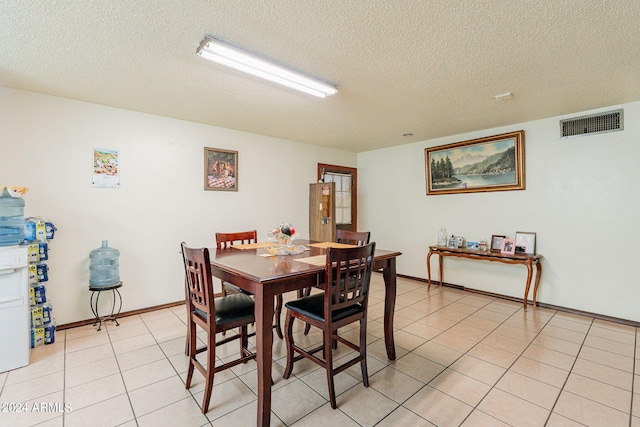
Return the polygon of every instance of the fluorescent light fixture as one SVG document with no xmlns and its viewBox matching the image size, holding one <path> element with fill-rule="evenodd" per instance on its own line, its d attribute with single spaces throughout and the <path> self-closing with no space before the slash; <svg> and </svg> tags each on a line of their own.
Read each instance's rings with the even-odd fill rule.
<svg viewBox="0 0 640 427">
<path fill-rule="evenodd" d="M 197 50 L 197 54 L 209 60 L 264 79 L 322 98 L 338 93 L 337 88 L 324 82 L 312 78 L 292 70 L 273 63 L 247 52 L 219 41 L 208 36 L 206 36 L 199 45 Z"/>
</svg>

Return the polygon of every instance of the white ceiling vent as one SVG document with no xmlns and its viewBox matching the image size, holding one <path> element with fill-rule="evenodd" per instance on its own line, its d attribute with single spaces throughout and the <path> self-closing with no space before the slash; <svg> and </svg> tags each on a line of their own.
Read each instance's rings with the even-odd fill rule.
<svg viewBox="0 0 640 427">
<path fill-rule="evenodd" d="M 623 130 L 623 109 L 579 117 L 560 121 L 561 138 L 565 138 L 610 132 Z"/>
</svg>

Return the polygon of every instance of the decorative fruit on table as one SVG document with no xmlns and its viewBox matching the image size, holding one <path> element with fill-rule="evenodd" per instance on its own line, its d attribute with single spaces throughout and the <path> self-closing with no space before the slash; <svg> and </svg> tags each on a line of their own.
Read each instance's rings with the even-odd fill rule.
<svg viewBox="0 0 640 427">
<path fill-rule="evenodd" d="M 279 243 L 288 245 L 292 243 L 292 242 L 295 237 L 295 228 L 291 224 L 283 222 L 277 227 L 272 230 L 268 233 L 269 238 L 276 239 Z"/>
</svg>

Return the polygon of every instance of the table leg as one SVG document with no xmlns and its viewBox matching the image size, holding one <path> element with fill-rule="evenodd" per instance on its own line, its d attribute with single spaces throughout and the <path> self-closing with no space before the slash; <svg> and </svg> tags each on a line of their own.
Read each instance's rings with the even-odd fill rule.
<svg viewBox="0 0 640 427">
<path fill-rule="evenodd" d="M 257 404 L 258 408 L 257 417 L 257 426 L 267 427 L 270 425 L 271 403 L 271 381 L 272 359 L 273 329 L 272 325 L 274 313 L 274 295 L 264 290 L 269 286 L 260 285 L 259 290 L 255 295 L 256 340 L 258 387 L 258 395 Z"/>
<path fill-rule="evenodd" d="M 430 249 L 426 258 L 427 269 L 428 277 L 428 290 L 430 290 L 431 284 L 431 273 L 430 258 L 433 253 L 431 249 Z"/>
<path fill-rule="evenodd" d="M 533 270 L 532 265 L 532 261 L 533 260 L 529 259 L 526 265 L 527 267 L 527 277 L 523 302 L 525 312 L 527 309 L 527 301 L 530 288 Z M 535 302 L 535 297 L 534 300 Z"/>
<path fill-rule="evenodd" d="M 385 284 L 385 298 L 384 321 L 384 327 L 385 343 L 388 357 L 391 361 L 396 359 L 393 328 L 393 322 L 395 306 L 397 281 L 396 278 L 396 258 L 394 257 L 388 261 L 387 266 L 383 268 L 383 276 Z"/>
<path fill-rule="evenodd" d="M 444 282 L 443 273 L 443 260 L 444 256 L 442 254 L 438 254 L 439 256 L 439 272 L 440 282 L 440 286 L 441 288 Z"/>
<path fill-rule="evenodd" d="M 534 307 L 537 307 L 537 294 L 538 286 L 540 281 L 542 268 L 540 260 L 536 263 L 536 268 L 537 270 L 536 275 L 536 279 L 534 284 L 533 303 Z"/>
</svg>

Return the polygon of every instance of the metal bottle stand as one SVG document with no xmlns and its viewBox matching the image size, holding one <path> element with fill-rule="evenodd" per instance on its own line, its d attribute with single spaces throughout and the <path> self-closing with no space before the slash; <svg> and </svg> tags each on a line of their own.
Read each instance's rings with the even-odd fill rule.
<svg viewBox="0 0 640 427">
<path fill-rule="evenodd" d="M 97 287 L 89 286 L 89 289 L 92 293 L 90 299 L 91 308 L 95 318 L 93 326 L 98 325 L 98 331 L 100 331 L 103 322 L 110 320 L 115 322 L 116 326 L 120 326 L 117 320 L 117 317 L 120 313 L 122 305 L 122 299 L 118 288 L 122 287 L 122 282 L 121 281 L 112 285 L 101 287 Z M 100 316 L 98 310 L 98 304 L 100 293 L 104 291 L 112 291 L 113 297 L 113 303 L 110 315 Z M 117 311 L 115 310 L 116 306 L 116 302 L 118 302 L 118 307 Z"/>
</svg>

